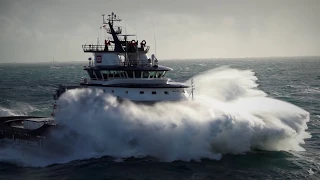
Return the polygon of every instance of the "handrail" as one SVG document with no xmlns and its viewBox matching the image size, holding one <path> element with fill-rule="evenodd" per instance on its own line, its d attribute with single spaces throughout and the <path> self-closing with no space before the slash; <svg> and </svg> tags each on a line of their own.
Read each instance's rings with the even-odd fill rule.
<svg viewBox="0 0 320 180">
<path fill-rule="evenodd" d="M 106 52 L 110 51 L 114 51 L 115 46 L 113 45 L 107 45 L 109 46 L 101 45 L 82 45 L 83 51 L 85 52 L 100 51 L 106 51 Z"/>
<path fill-rule="evenodd" d="M 114 45 L 110 45 L 106 46 L 107 45 L 82 45 L 83 51 L 86 52 L 115 52 L 115 47 Z M 150 47 L 151 46 L 147 46 L 146 48 L 142 50 L 141 47 L 137 49 L 140 51 L 148 53 L 147 52 L 149 51 Z M 136 53 L 134 52 L 127 52 L 130 53 Z"/>
<path fill-rule="evenodd" d="M 128 66 L 133 67 L 131 66 L 147 67 L 151 67 L 152 65 L 151 61 L 147 60 L 137 60 L 139 59 L 133 60 L 128 60 L 124 61 L 119 59 L 120 60 L 116 60 L 112 61 L 115 65 L 122 66 Z M 94 66 L 84 66 L 84 68 L 89 68 L 97 66 L 98 66 L 100 65 L 96 65 Z"/>
</svg>

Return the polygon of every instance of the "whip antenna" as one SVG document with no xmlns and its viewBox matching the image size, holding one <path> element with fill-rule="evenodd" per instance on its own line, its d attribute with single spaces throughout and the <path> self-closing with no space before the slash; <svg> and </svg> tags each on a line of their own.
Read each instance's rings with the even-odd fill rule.
<svg viewBox="0 0 320 180">
<path fill-rule="evenodd" d="M 154 35 L 155 49 L 155 57 L 156 55 L 156 38 L 154 24 L 153 20 L 152 18 L 152 23 Z"/>
</svg>

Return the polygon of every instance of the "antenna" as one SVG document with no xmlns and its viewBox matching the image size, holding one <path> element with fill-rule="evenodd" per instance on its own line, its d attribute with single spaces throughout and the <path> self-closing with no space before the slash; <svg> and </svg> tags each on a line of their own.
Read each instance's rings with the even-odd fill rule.
<svg viewBox="0 0 320 180">
<path fill-rule="evenodd" d="M 105 22 L 105 18 L 104 20 L 105 14 L 102 14 L 103 20 L 102 18 L 103 22 L 104 25 Z"/>
<path fill-rule="evenodd" d="M 156 54 L 156 38 L 154 24 L 153 20 L 152 18 L 152 23 L 154 34 L 155 48 L 155 56 Z"/>
<path fill-rule="evenodd" d="M 98 31 L 97 44 L 98 46 L 99 44 L 99 40 L 100 38 L 101 26 Z"/>
<path fill-rule="evenodd" d="M 126 47 L 125 56 L 125 62 L 129 61 L 128 60 L 128 56 L 127 52 L 128 46 L 127 41 L 127 37 L 128 36 L 124 36 L 124 39 L 126 43 Z M 126 24 L 125 22 L 125 34 L 127 35 Z"/>
<path fill-rule="evenodd" d="M 134 27 L 136 34 L 135 32 L 136 40 L 137 42 L 138 40 L 138 34 L 136 26 L 136 25 L 135 23 Z"/>
<path fill-rule="evenodd" d="M 128 52 L 127 54 L 128 50 L 127 51 L 128 47 L 127 49 L 128 43 L 127 42 L 128 36 L 134 36 L 136 35 L 124 34 L 123 35 L 119 35 L 119 36 L 123 36 L 124 38 L 125 43 L 126 47 L 125 54 L 125 61 L 128 60 Z"/>
<path fill-rule="evenodd" d="M 125 24 L 125 34 L 127 34 L 126 23 Z"/>
<path fill-rule="evenodd" d="M 138 58 L 140 58 L 139 54 L 139 50 L 138 45 L 140 44 L 137 43 L 136 54 L 137 52 L 137 60 L 141 60 Z M 135 28 L 136 34 L 136 42 L 139 42 L 138 41 L 138 34 L 136 26 L 136 23 L 134 27 Z"/>
<path fill-rule="evenodd" d="M 128 58 L 127 50 L 128 48 L 127 39 L 127 35 L 125 35 L 124 38 L 126 45 L 125 58 L 125 62 L 127 62 Z"/>
</svg>

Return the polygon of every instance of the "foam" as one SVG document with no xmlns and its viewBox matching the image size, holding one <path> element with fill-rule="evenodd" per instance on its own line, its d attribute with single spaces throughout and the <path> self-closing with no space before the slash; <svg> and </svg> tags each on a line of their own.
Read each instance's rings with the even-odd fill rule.
<svg viewBox="0 0 320 180">
<path fill-rule="evenodd" d="M 73 160 L 104 156 L 108 155 L 117 158 L 152 156 L 162 161 L 189 160 L 201 160 L 202 158 L 219 159 L 226 153 L 241 154 L 254 149 L 277 151 L 283 150 L 288 151 L 303 151 L 304 139 L 309 138 L 310 134 L 306 132 L 309 116 L 308 112 L 292 104 L 267 97 L 266 93 L 258 89 L 257 78 L 251 70 L 241 70 L 224 67 L 206 72 L 194 77 L 196 88 L 194 101 L 190 101 L 171 103 L 158 103 L 153 106 L 139 105 L 130 102 L 118 103 L 115 98 L 102 92 L 88 89 L 81 89 L 71 90 L 61 96 L 58 103 L 59 110 L 56 114 L 56 119 L 63 128 L 62 130 L 56 130 L 54 137 L 60 139 L 65 148 L 66 155 L 40 160 L 28 165 L 35 166 L 42 166 L 54 163 L 63 163 Z M 71 132 L 78 135 L 70 136 Z"/>
</svg>

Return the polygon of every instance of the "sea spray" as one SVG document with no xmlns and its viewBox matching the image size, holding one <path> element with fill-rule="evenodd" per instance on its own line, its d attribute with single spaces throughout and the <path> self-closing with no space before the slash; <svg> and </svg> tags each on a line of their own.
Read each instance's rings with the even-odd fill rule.
<svg viewBox="0 0 320 180">
<path fill-rule="evenodd" d="M 232 69 L 224 67 L 209 71 L 194 77 L 196 88 L 194 101 L 170 102 L 163 102 L 150 106 L 127 102 L 119 103 L 115 97 L 104 93 L 100 90 L 84 89 L 70 90 L 61 96 L 58 103 L 59 109 L 56 114 L 56 120 L 63 129 L 53 130 L 51 140 L 57 139 L 66 154 L 43 159 L 32 166 L 40 166 L 48 164 L 68 162 L 68 161 L 108 155 L 119 158 L 153 156 L 161 161 L 188 160 L 201 160 L 202 158 L 219 159 L 225 154 L 230 153 L 235 154 L 244 153 L 254 149 L 270 150 L 274 151 L 283 150 L 292 150 L 299 151 L 304 149 L 300 146 L 310 135 L 306 132 L 309 113 L 298 107 L 285 102 L 267 97 L 265 93 L 258 89 L 257 79 L 252 71 Z"/>
<path fill-rule="evenodd" d="M 195 98 L 200 96 L 204 99 L 208 98 L 223 101 L 231 101 L 239 98 L 254 97 L 262 97 L 268 95 L 261 90 L 257 89 L 258 85 L 257 82 L 258 78 L 256 77 L 254 72 L 250 70 L 244 70 L 234 69 L 224 66 L 207 71 L 200 74 L 192 78 L 194 80 L 196 89 L 194 93 L 195 93 Z M 191 79 L 186 82 L 190 84 Z"/>
<path fill-rule="evenodd" d="M 153 106 L 139 105 L 128 102 L 119 104 L 115 98 L 98 90 L 83 89 L 70 91 L 62 96 L 58 105 L 62 107 L 57 116 L 58 122 L 78 132 L 85 137 L 89 137 L 93 150 L 97 148 L 107 155 L 120 157 L 141 156 L 151 155 L 165 161 L 180 160 L 198 160 L 202 158 L 217 158 L 226 153 L 243 153 L 255 148 L 266 150 L 303 150 L 300 144 L 304 143 L 303 139 L 310 136 L 305 132 L 309 118 L 309 113 L 289 103 L 266 97 L 263 91 L 257 89 L 257 79 L 252 71 L 223 68 L 218 68 L 194 77 L 197 87 L 195 94 L 196 100 L 192 102 L 158 103 Z"/>
</svg>

